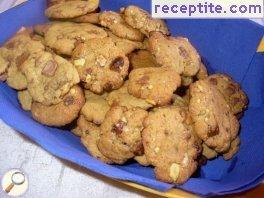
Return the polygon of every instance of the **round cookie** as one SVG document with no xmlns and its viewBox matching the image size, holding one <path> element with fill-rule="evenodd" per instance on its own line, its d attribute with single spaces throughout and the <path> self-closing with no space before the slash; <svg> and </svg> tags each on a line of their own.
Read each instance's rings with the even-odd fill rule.
<svg viewBox="0 0 264 198">
<path fill-rule="evenodd" d="M 22 108 L 27 111 L 30 111 L 31 109 L 32 103 L 33 101 L 31 96 L 29 92 L 27 91 L 29 90 L 25 90 L 23 91 L 19 91 L 18 94 L 18 99 L 20 103 Z"/>
<path fill-rule="evenodd" d="M 193 134 L 192 128 L 187 120 L 188 120 L 188 112 L 183 109 L 175 107 L 165 107 L 161 108 L 158 108 L 151 112 L 144 122 L 144 129 L 142 133 L 143 143 L 147 159 L 155 168 L 155 172 L 157 179 L 166 182 L 172 183 L 181 184 L 187 181 L 195 171 L 197 168 L 197 164 L 196 159 L 199 155 L 200 149 Z"/>
<path fill-rule="evenodd" d="M 98 25 L 99 23 L 99 17 L 101 13 L 91 13 L 81 16 L 71 19 L 69 19 L 73 22 L 80 23 L 89 23 Z"/>
<path fill-rule="evenodd" d="M 81 133 L 81 140 L 82 144 L 86 147 L 90 154 L 94 157 L 105 163 L 111 164 L 112 162 L 111 160 L 106 157 L 100 152 L 98 148 L 97 143 L 100 137 L 100 128 L 94 124 L 90 122 L 89 122 L 81 115 L 78 119 L 77 123 L 78 129 Z"/>
<path fill-rule="evenodd" d="M 85 1 L 71 0 L 73 1 L 68 1 L 56 3 L 46 9 L 45 13 L 47 17 L 51 18 L 58 19 L 72 18 L 87 14 L 88 13 L 95 11 L 98 8 L 99 4 L 99 0 L 89 0 Z"/>
<path fill-rule="evenodd" d="M 101 28 L 92 24 L 87 23 L 83 23 L 61 22 L 56 22 L 58 23 L 53 23 L 44 31 L 46 31 L 45 36 L 45 41 L 46 45 L 54 50 L 59 54 L 72 55 L 72 52 L 78 43 L 94 38 L 102 38 L 107 37 L 107 33 Z"/>
<path fill-rule="evenodd" d="M 168 37 L 159 32 L 152 32 L 149 41 L 149 47 L 148 45 L 149 50 L 156 58 L 156 60 L 160 65 L 174 68 L 179 74 L 183 74 L 185 76 L 192 76 L 196 75 L 200 67 L 201 60 L 199 55 L 196 50 L 186 38 L 180 37 Z"/>
<path fill-rule="evenodd" d="M 86 90 L 85 92 L 86 102 L 81 111 L 81 114 L 83 114 L 87 121 L 93 122 L 95 124 L 100 125 L 103 121 L 105 117 L 106 114 L 110 108 L 107 101 L 106 100 L 106 94 L 102 95 L 97 95 L 90 91 Z"/>
<path fill-rule="evenodd" d="M 134 41 L 143 41 L 144 37 L 144 35 L 138 30 L 133 28 L 127 24 L 126 23 L 121 14 L 115 12 L 109 11 L 104 11 L 99 17 L 99 21 L 102 26 L 109 28 L 112 33 L 121 38 L 122 38 Z"/>
<path fill-rule="evenodd" d="M 196 75 L 197 79 L 200 80 L 206 79 L 208 76 L 208 74 L 206 66 L 201 62 L 199 71 L 198 72 Z"/>
<path fill-rule="evenodd" d="M 81 80 L 83 83 L 85 88 L 90 90 L 95 93 L 99 94 L 105 91 L 110 91 L 114 89 L 117 89 L 122 86 L 124 79 L 128 73 L 129 63 L 128 59 L 122 51 L 116 47 L 114 43 L 111 38 L 107 37 L 100 39 L 91 39 L 85 42 L 78 45 L 75 49 L 72 56 L 73 62 L 77 69 Z"/>
<path fill-rule="evenodd" d="M 33 118 L 39 122 L 45 125 L 52 126 L 64 126 L 70 123 L 77 118 L 80 111 L 85 102 L 85 98 L 83 92 L 83 91 L 80 87 L 76 85 L 76 86 L 72 87 L 68 93 L 63 97 L 62 102 L 59 103 L 55 105 L 47 106 L 41 103 L 35 102 L 33 102 L 31 109 Z"/>
<path fill-rule="evenodd" d="M 133 41 L 126 39 L 118 37 L 109 31 L 107 31 L 108 35 L 112 40 L 115 44 L 117 48 L 119 48 L 122 52 L 126 54 L 126 55 L 129 54 L 135 50 L 139 49 L 143 49 L 144 48 L 144 44 L 141 42 Z"/>
<path fill-rule="evenodd" d="M 173 68 L 159 67 L 151 67 L 147 68 L 141 68 L 132 70 L 129 76 L 128 90 L 129 94 L 130 94 L 138 98 L 144 99 L 148 102 L 153 105 L 157 105 L 162 106 L 170 103 L 174 92 L 181 84 L 181 80 L 179 75 Z"/>
<path fill-rule="evenodd" d="M 128 6 L 123 12 L 125 21 L 132 27 L 139 30 L 144 34 L 148 36 L 149 36 L 150 32 L 151 32 L 155 31 L 160 32 L 166 35 L 169 35 L 169 31 L 164 21 L 159 19 L 156 19 L 152 18 L 148 12 L 136 6 L 130 5 L 132 6 Z"/>
<path fill-rule="evenodd" d="M 159 67 L 160 65 L 156 62 L 155 58 L 149 51 L 145 50 L 141 50 L 134 52 L 131 54 L 130 54 L 129 58 L 132 70 L 134 69 L 150 67 Z"/>
<path fill-rule="evenodd" d="M 77 70 L 75 68 L 72 64 L 63 58 L 54 54 L 47 52 L 41 52 L 31 56 L 23 63 L 22 67 L 22 71 L 26 77 L 28 84 L 28 89 L 34 101 L 41 103 L 44 105 L 48 105 L 57 104 L 62 101 L 63 96 L 69 91 L 72 86 L 76 84 L 80 81 Z"/>
<path fill-rule="evenodd" d="M 227 150 L 229 151 L 223 154 L 223 158 L 226 160 L 230 160 L 238 151 L 240 146 L 240 139 L 238 136 L 236 139 L 231 142 L 231 145 L 229 150 Z"/>
<path fill-rule="evenodd" d="M 149 113 L 144 110 L 137 108 L 128 109 L 125 107 L 117 106 L 113 106 L 106 115 L 105 119 L 100 128 L 101 130 L 101 134 L 100 138 L 98 142 L 98 148 L 106 157 L 110 159 L 114 162 L 118 164 L 123 164 L 129 159 L 139 155 L 143 155 L 144 149 L 142 143 L 141 132 L 143 129 L 143 121 Z"/>
<path fill-rule="evenodd" d="M 239 84 L 234 81 L 231 77 L 223 74 L 215 74 L 208 77 L 209 81 L 212 85 L 216 86 L 218 90 L 222 93 L 224 97 L 231 109 L 234 114 L 238 114 L 244 111 L 247 107 L 248 103 L 248 99 L 246 94 L 241 88 Z"/>
<path fill-rule="evenodd" d="M 152 107 L 152 105 L 144 100 L 139 98 L 137 98 L 129 94 L 127 89 L 128 83 L 126 82 L 122 87 L 117 90 L 115 90 L 110 93 L 109 94 L 106 99 L 108 103 L 110 106 L 115 105 L 123 106 L 129 108 L 138 107 L 143 109 L 146 110 Z"/>
<path fill-rule="evenodd" d="M 225 100 L 223 95 L 219 92 L 217 88 L 210 83 L 209 80 L 200 80 L 190 85 L 190 94 L 191 98 L 190 101 L 189 108 L 192 118 L 194 122 L 194 127 L 197 134 L 204 142 L 208 147 L 214 150 L 219 153 L 223 153 L 227 151 L 230 147 L 230 143 L 235 139 L 238 133 L 239 129 L 239 123 L 237 119 L 233 114 L 229 106 Z"/>
</svg>

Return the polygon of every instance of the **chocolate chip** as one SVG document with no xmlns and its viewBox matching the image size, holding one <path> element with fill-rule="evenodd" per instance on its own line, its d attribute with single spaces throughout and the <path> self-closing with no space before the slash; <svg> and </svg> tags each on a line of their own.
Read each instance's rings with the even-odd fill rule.
<svg viewBox="0 0 264 198">
<path fill-rule="evenodd" d="M 137 146 L 135 152 L 134 150 L 134 154 L 137 156 L 140 156 L 144 154 L 144 149 L 143 144 L 141 141 Z"/>
<path fill-rule="evenodd" d="M 181 56 L 184 58 L 188 58 L 189 56 L 187 51 L 186 50 L 186 49 L 181 46 L 179 48 L 180 57 Z"/>
<path fill-rule="evenodd" d="M 218 84 L 218 82 L 216 78 L 210 78 L 209 81 L 211 84 L 216 85 Z"/>
<path fill-rule="evenodd" d="M 44 68 L 42 70 L 42 74 L 46 76 L 50 77 L 54 76 L 55 73 L 57 68 L 57 63 L 55 61 L 49 60 L 50 61 L 46 62 Z"/>
<path fill-rule="evenodd" d="M 197 160 L 198 164 L 198 166 L 202 166 L 206 165 L 207 161 L 207 158 L 205 156 L 201 155 L 202 156 L 199 156 Z"/>
<path fill-rule="evenodd" d="M 113 85 L 110 83 L 106 83 L 104 87 L 104 90 L 108 92 L 112 90 L 113 89 Z"/>
<path fill-rule="evenodd" d="M 236 89 L 235 88 L 235 87 L 230 85 L 230 86 L 227 87 L 226 91 L 228 95 L 232 95 L 235 94 Z"/>
<path fill-rule="evenodd" d="M 218 126 L 214 129 L 216 130 L 209 130 L 208 137 L 213 137 L 219 134 L 219 127 Z"/>
<path fill-rule="evenodd" d="M 144 85 L 148 84 L 149 78 L 150 80 L 149 76 L 145 75 L 144 76 L 137 80 L 136 83 L 140 85 Z"/>
<path fill-rule="evenodd" d="M 123 129 L 126 124 L 126 123 L 121 120 L 120 120 L 115 124 L 114 124 L 112 128 L 112 132 L 116 133 L 118 135 L 122 133 L 123 131 Z"/>
<path fill-rule="evenodd" d="M 65 106 L 69 106 L 73 104 L 74 104 L 74 97 L 72 96 L 67 96 L 64 100 L 64 104 Z"/>
<path fill-rule="evenodd" d="M 21 65 L 27 60 L 30 55 L 28 52 L 23 52 L 21 55 L 16 58 L 16 66 L 20 69 L 21 69 Z"/>
<path fill-rule="evenodd" d="M 120 72 L 122 68 L 124 65 L 124 58 L 122 57 L 117 57 L 112 63 L 110 66 L 110 69 L 114 71 Z"/>
</svg>

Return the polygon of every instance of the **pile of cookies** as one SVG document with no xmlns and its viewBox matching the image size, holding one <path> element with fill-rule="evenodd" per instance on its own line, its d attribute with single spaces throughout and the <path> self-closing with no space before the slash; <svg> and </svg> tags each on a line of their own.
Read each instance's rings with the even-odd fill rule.
<svg viewBox="0 0 264 198">
<path fill-rule="evenodd" d="M 164 21 L 151 18 L 150 14 L 136 6 L 121 7 L 120 12 L 106 11 L 100 12 L 98 0 L 81 1 L 77 0 L 49 0 L 46 15 L 51 19 L 50 23 L 35 26 L 34 28 L 23 28 L 18 32 L 0 48 L 0 79 L 18 91 L 18 98 L 23 109 L 32 112 L 32 118 L 45 125 L 58 127 L 74 125 L 72 132 L 81 137 L 82 142 L 92 156 L 108 164 L 123 164 L 132 159 L 144 166 L 154 166 L 157 180 L 178 184 L 185 183 L 199 167 L 208 159 L 213 159 L 222 154 L 224 159 L 228 160 L 238 151 L 240 143 L 239 134 L 239 120 L 248 104 L 247 96 L 233 79 L 223 74 L 208 75 L 207 70 L 198 53 L 187 38 L 170 36 L 169 31 Z"/>
</svg>

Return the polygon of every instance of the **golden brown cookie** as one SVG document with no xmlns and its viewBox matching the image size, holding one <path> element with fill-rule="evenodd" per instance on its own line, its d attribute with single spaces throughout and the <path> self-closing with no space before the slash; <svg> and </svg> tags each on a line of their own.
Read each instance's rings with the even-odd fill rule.
<svg viewBox="0 0 264 198">
<path fill-rule="evenodd" d="M 101 134 L 100 138 L 98 142 L 98 148 L 106 157 L 110 159 L 114 162 L 118 164 L 123 164 L 129 159 L 139 155 L 143 155 L 144 149 L 142 143 L 141 132 L 143 129 L 143 121 L 148 113 L 144 110 L 137 108 L 128 109 L 125 107 L 117 106 L 113 106 L 110 110 L 106 115 L 105 119 L 100 128 L 101 130 Z"/>
<path fill-rule="evenodd" d="M 85 102 L 85 98 L 83 92 L 83 91 L 80 87 L 76 85 L 76 86 L 72 87 L 68 93 L 64 96 L 62 102 L 59 103 L 55 105 L 47 106 L 41 103 L 35 102 L 33 102 L 31 109 L 33 118 L 39 122 L 45 125 L 52 126 L 62 126 L 66 125 L 70 123 L 77 118 L 79 113 Z"/>
<path fill-rule="evenodd" d="M 77 17 L 94 11 L 98 8 L 99 4 L 99 0 L 90 0 L 84 1 L 73 0 L 69 1 L 66 1 L 56 2 L 49 6 L 45 12 L 46 16 L 50 18 L 59 19 L 64 19 Z"/>
<path fill-rule="evenodd" d="M 126 23 L 121 14 L 115 12 L 109 11 L 104 11 L 99 17 L 99 21 L 101 25 L 107 28 L 109 28 L 112 33 L 121 38 L 122 38 L 134 41 L 143 41 L 144 37 L 144 35 L 138 30 L 133 28 Z"/>
<path fill-rule="evenodd" d="M 100 125 L 103 121 L 105 117 L 105 115 L 108 111 L 110 108 L 106 99 L 107 94 L 101 95 L 97 95 L 90 91 L 86 90 L 85 92 L 86 102 L 81 111 L 81 114 L 83 114 L 87 121 L 92 122 L 95 124 Z"/>
<path fill-rule="evenodd" d="M 195 76 L 198 71 L 200 67 L 200 56 L 196 50 L 186 38 L 180 37 L 168 37 L 159 32 L 152 32 L 149 41 L 149 51 L 155 56 L 157 61 L 160 65 L 174 68 L 179 74 L 183 74 L 185 76 Z"/>
<path fill-rule="evenodd" d="M 129 108 L 138 107 L 143 109 L 146 110 L 154 106 L 144 100 L 139 98 L 137 98 L 129 94 L 127 89 L 128 85 L 128 82 L 126 82 L 122 87 L 117 90 L 112 91 L 106 98 L 107 101 L 110 106 L 116 105 L 123 106 Z"/>
<path fill-rule="evenodd" d="M 162 33 L 166 35 L 169 35 L 169 31 L 164 21 L 159 19 L 156 19 L 152 18 L 148 12 L 136 6 L 131 5 L 126 8 L 123 13 L 124 13 L 124 18 L 127 23 L 132 27 L 139 30 L 144 34 L 148 36 L 149 36 L 150 32 L 157 31 Z"/>
<path fill-rule="evenodd" d="M 18 99 L 20 103 L 22 108 L 27 111 L 30 111 L 31 109 L 32 103 L 33 101 L 31 96 L 28 90 L 23 90 L 25 91 L 19 91 L 18 94 Z"/>
<path fill-rule="evenodd" d="M 72 51 L 73 51 L 77 44 L 93 38 L 103 38 L 107 36 L 107 33 L 103 29 L 92 24 L 86 23 L 82 23 L 62 22 L 55 22 L 57 23 L 53 23 L 44 31 L 46 31 L 45 36 L 45 41 L 46 45 L 54 50 L 59 54 L 72 55 Z"/>
<path fill-rule="evenodd" d="M 100 137 L 100 128 L 94 124 L 90 122 L 87 121 L 84 116 L 81 115 L 78 119 L 77 122 L 77 130 L 81 133 L 77 134 L 77 135 L 81 136 L 81 140 L 82 144 L 86 147 L 90 154 L 94 157 L 105 163 L 109 163 L 108 164 L 112 163 L 112 161 L 106 157 L 100 152 L 98 148 L 97 143 Z"/>
<path fill-rule="evenodd" d="M 223 95 L 219 92 L 217 88 L 208 81 L 210 80 L 199 80 L 190 86 L 190 94 L 191 98 L 190 100 L 189 109 L 194 122 L 194 127 L 197 134 L 205 143 L 208 147 L 214 150 L 219 153 L 225 153 L 229 148 L 231 143 L 236 137 L 238 133 L 239 129 L 239 123 L 237 119 L 233 114 L 229 106 L 225 100 Z"/>
<path fill-rule="evenodd" d="M 122 86 L 125 77 L 127 76 L 128 72 L 129 63 L 128 59 L 122 51 L 118 48 L 115 45 L 111 38 L 107 37 L 100 39 L 92 39 L 88 40 L 84 43 L 79 44 L 75 49 L 72 56 L 73 62 L 77 69 L 81 80 L 83 83 L 86 89 L 88 89 L 95 93 L 99 94 L 105 91 L 110 91 L 114 89 L 117 89 Z"/>
<path fill-rule="evenodd" d="M 163 67 L 151 67 L 147 68 L 141 68 L 132 70 L 129 76 L 128 91 L 131 95 L 135 96 L 135 97 L 144 99 L 148 102 L 153 105 L 157 105 L 162 106 L 170 103 L 174 92 L 181 84 L 181 80 L 179 75 L 173 68 Z"/>
<path fill-rule="evenodd" d="M 39 52 L 39 53 L 32 55 L 23 63 L 22 67 L 22 71 L 26 78 L 28 82 L 28 89 L 34 101 L 41 103 L 44 105 L 48 105 L 57 104 L 62 101 L 63 96 L 70 90 L 72 86 L 76 84 L 80 81 L 77 70 L 75 68 L 70 62 L 61 57 L 51 53 L 47 52 Z"/>
<path fill-rule="evenodd" d="M 155 168 L 155 172 L 157 179 L 166 182 L 181 184 L 187 181 L 195 171 L 197 167 L 196 157 L 199 155 L 200 149 L 192 132 L 192 128 L 188 122 L 187 123 L 188 112 L 183 109 L 176 107 L 165 107 L 161 108 L 158 108 L 151 112 L 144 122 L 144 129 L 142 133 L 143 143 L 147 159 Z"/>
<path fill-rule="evenodd" d="M 155 58 L 149 51 L 145 50 L 141 50 L 134 52 L 131 54 L 130 54 L 129 58 L 132 70 L 134 69 L 150 67 L 158 67 L 160 66 L 157 62 Z"/>
<path fill-rule="evenodd" d="M 248 104 L 248 99 L 246 94 L 241 88 L 239 84 L 234 81 L 231 77 L 223 74 L 215 74 L 208 77 L 209 81 L 212 85 L 216 86 L 218 90 L 222 93 L 224 97 L 231 109 L 234 114 L 238 114 L 241 113 L 247 108 Z"/>
</svg>

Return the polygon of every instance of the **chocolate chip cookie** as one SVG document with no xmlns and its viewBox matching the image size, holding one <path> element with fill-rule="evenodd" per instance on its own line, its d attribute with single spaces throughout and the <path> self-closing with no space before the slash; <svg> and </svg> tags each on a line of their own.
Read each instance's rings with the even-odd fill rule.
<svg viewBox="0 0 264 198">
<path fill-rule="evenodd" d="M 101 135 L 98 143 L 98 147 L 102 154 L 114 162 L 118 164 L 123 164 L 129 159 L 134 157 L 143 155 L 144 151 L 141 135 L 141 131 L 143 130 L 143 121 L 148 114 L 148 112 L 139 108 L 128 109 L 125 107 L 117 106 L 113 106 L 107 114 L 104 121 L 100 127 L 101 131 Z"/>
<path fill-rule="evenodd" d="M 21 67 L 22 71 L 26 78 L 28 83 L 28 89 L 34 101 L 41 103 L 44 105 L 48 105 L 57 104 L 62 101 L 63 96 L 70 90 L 72 86 L 76 84 L 80 81 L 77 70 L 75 68 L 70 62 L 63 58 L 57 55 L 46 52 L 40 52 L 31 56 L 25 61 Z"/>
<path fill-rule="evenodd" d="M 35 102 L 33 102 L 31 109 L 33 118 L 39 122 L 45 125 L 52 126 L 62 126 L 66 125 L 70 123 L 77 118 L 80 111 L 85 102 L 85 98 L 83 92 L 83 90 L 77 85 L 73 87 L 72 87 L 68 93 L 63 97 L 62 102 L 61 102 L 57 104 L 48 106 L 41 103 Z"/>
<path fill-rule="evenodd" d="M 149 39 L 149 51 L 155 56 L 157 61 L 160 65 L 174 68 L 178 73 L 187 76 L 192 76 L 196 75 L 200 67 L 201 62 L 200 57 L 198 53 L 188 40 L 187 38 L 179 37 L 168 37 L 159 32 L 152 32 Z"/>
<path fill-rule="evenodd" d="M 98 8 L 99 4 L 99 0 L 89 0 L 85 1 L 71 0 L 72 1 L 68 1 L 56 2 L 52 4 L 54 5 L 49 6 L 45 12 L 46 16 L 50 18 L 59 19 L 64 19 L 77 17 L 94 11 Z"/>
<path fill-rule="evenodd" d="M 197 134 L 205 143 L 208 147 L 214 150 L 219 153 L 225 153 L 229 148 L 231 143 L 237 136 L 239 129 L 239 123 L 236 117 L 234 116 L 232 111 L 229 106 L 225 100 L 224 96 L 218 90 L 215 86 L 211 84 L 209 80 L 199 80 L 190 86 L 190 95 L 191 97 L 189 107 L 190 112 L 194 122 L 194 127 Z"/>
<path fill-rule="evenodd" d="M 100 24 L 105 27 L 109 28 L 112 33 L 121 38 L 123 38 L 134 41 L 143 41 L 144 37 L 144 35 L 138 30 L 133 28 L 126 23 L 121 14 L 115 12 L 109 11 L 105 11 L 100 15 L 99 20 Z"/>
<path fill-rule="evenodd" d="M 150 67 L 148 68 L 141 68 L 132 70 L 129 76 L 128 91 L 131 95 L 135 96 L 135 97 L 144 99 L 151 104 L 160 106 L 165 105 L 170 103 L 174 92 L 181 84 L 181 80 L 179 74 L 173 68 L 165 67 Z"/>
<path fill-rule="evenodd" d="M 103 38 L 107 36 L 107 33 L 103 29 L 92 24 L 86 23 L 81 23 L 63 22 L 58 22 L 56 23 L 52 23 L 49 27 L 45 29 L 46 33 L 45 34 L 45 41 L 46 45 L 54 50 L 59 54 L 72 55 L 72 52 L 78 43 L 94 38 Z"/>
<path fill-rule="evenodd" d="M 248 104 L 248 99 L 246 94 L 241 88 L 239 84 L 234 81 L 231 77 L 223 74 L 215 74 L 210 76 L 209 77 L 209 82 L 213 85 L 222 93 L 224 97 L 231 109 L 234 114 L 238 114 L 242 112 L 247 108 Z"/>
<path fill-rule="evenodd" d="M 124 79 L 128 73 L 129 63 L 128 59 L 122 51 L 118 48 L 115 45 L 111 38 L 108 37 L 100 39 L 97 38 L 88 40 L 84 43 L 79 44 L 75 49 L 72 56 L 73 62 L 77 69 L 81 79 L 86 89 L 88 89 L 95 93 L 99 94 L 105 91 L 110 91 L 114 89 L 117 89 L 122 86 Z"/>
<path fill-rule="evenodd" d="M 132 27 L 139 30 L 144 34 L 148 36 L 149 36 L 150 32 L 151 32 L 155 31 L 160 32 L 166 35 L 169 35 L 169 31 L 164 21 L 159 19 L 153 19 L 148 12 L 136 6 L 131 5 L 126 8 L 125 9 L 123 12 L 125 21 Z"/>
<path fill-rule="evenodd" d="M 144 129 L 142 133 L 143 143 L 147 159 L 155 168 L 155 172 L 157 179 L 166 182 L 181 184 L 187 181 L 191 175 L 195 172 L 197 165 L 196 159 L 200 151 L 200 149 L 193 134 L 192 129 L 188 120 L 188 112 L 183 109 L 176 107 L 164 107 L 160 108 L 154 109 L 154 111 L 149 113 L 149 116 L 145 119 L 144 124 Z"/>
</svg>

